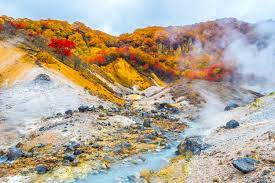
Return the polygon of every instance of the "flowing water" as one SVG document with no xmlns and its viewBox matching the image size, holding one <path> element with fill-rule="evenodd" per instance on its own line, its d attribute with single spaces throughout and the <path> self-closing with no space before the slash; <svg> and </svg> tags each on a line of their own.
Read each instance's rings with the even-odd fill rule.
<svg viewBox="0 0 275 183">
<path fill-rule="evenodd" d="M 97 172 L 92 173 L 83 179 L 75 181 L 78 183 L 133 183 L 133 176 L 138 178 L 140 171 L 147 169 L 155 171 L 159 170 L 164 167 L 168 164 L 171 158 L 175 157 L 175 152 L 180 141 L 176 141 L 172 142 L 170 148 L 158 151 L 143 154 L 138 156 L 138 160 L 139 159 L 145 159 L 145 161 L 141 161 L 137 164 L 133 164 L 133 162 L 137 157 L 133 157 L 123 160 L 124 161 L 113 165 L 108 171 L 104 171 L 99 173 Z M 191 127 L 184 132 L 179 140 L 185 137 L 195 133 L 198 129 L 199 125 L 195 125 Z"/>
</svg>

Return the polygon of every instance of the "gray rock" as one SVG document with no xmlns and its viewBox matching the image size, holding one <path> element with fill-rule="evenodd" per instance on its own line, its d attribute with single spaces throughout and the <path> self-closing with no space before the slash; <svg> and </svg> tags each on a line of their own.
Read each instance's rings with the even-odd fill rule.
<svg viewBox="0 0 275 183">
<path fill-rule="evenodd" d="M 79 112 L 85 112 L 89 111 L 89 107 L 87 106 L 82 106 L 84 105 L 81 106 L 78 108 Z"/>
<path fill-rule="evenodd" d="M 40 74 L 37 76 L 36 77 L 34 80 L 34 82 L 36 82 L 37 84 L 37 82 L 41 83 L 42 82 L 43 83 L 52 81 L 51 80 L 51 78 L 46 74 Z"/>
<path fill-rule="evenodd" d="M 40 165 L 36 167 L 35 170 L 38 174 L 44 174 L 48 172 L 49 170 L 49 168 L 43 165 Z"/>
<path fill-rule="evenodd" d="M 229 120 L 231 121 L 227 122 L 225 128 L 228 129 L 233 129 L 238 127 L 239 126 L 239 122 L 235 120 Z"/>
<path fill-rule="evenodd" d="M 65 114 L 70 116 L 74 113 L 73 112 L 72 110 L 68 110 L 64 112 L 66 113 Z"/>
<path fill-rule="evenodd" d="M 234 167 L 243 173 L 248 173 L 253 171 L 256 170 L 256 166 L 259 162 L 256 160 L 252 158 L 246 157 L 242 158 L 238 158 L 238 159 L 233 161 L 232 163 Z"/>
<path fill-rule="evenodd" d="M 75 150 L 73 154 L 76 155 L 76 156 L 81 154 L 85 152 L 82 150 Z"/>
<path fill-rule="evenodd" d="M 143 126 L 148 128 L 151 127 L 151 122 L 152 124 L 151 120 L 146 120 L 143 122 Z"/>
<path fill-rule="evenodd" d="M 11 160 L 15 160 L 21 157 L 22 155 L 23 157 L 23 153 L 21 149 L 16 147 L 12 147 L 11 149 L 10 147 L 7 154 L 8 160 L 13 161 Z"/>
<path fill-rule="evenodd" d="M 210 147 L 210 145 L 203 142 L 200 136 L 191 136 L 186 138 L 178 145 L 177 149 L 176 154 L 184 154 L 189 151 L 189 152 L 193 152 L 191 153 L 195 155 L 202 153 L 200 152 Z"/>
<path fill-rule="evenodd" d="M 72 151 L 78 148 L 79 146 L 80 148 L 80 143 L 74 141 L 70 141 L 69 143 L 65 145 L 67 151 Z"/>
<path fill-rule="evenodd" d="M 76 156 L 75 158 L 75 155 L 71 154 L 67 154 L 64 156 L 64 160 L 71 161 L 71 162 L 75 160 Z"/>
</svg>

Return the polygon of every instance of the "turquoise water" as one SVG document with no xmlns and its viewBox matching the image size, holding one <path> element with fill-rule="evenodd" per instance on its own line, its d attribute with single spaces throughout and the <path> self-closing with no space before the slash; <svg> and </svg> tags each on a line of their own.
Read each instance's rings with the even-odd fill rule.
<svg viewBox="0 0 275 183">
<path fill-rule="evenodd" d="M 139 155 L 139 156 L 126 159 L 119 163 L 114 165 L 107 171 L 102 172 L 98 173 L 92 173 L 85 178 L 80 180 L 77 180 L 76 183 L 134 183 L 128 178 L 133 175 L 138 177 L 140 172 L 145 169 L 147 169 L 155 171 L 159 170 L 167 165 L 168 165 L 170 159 L 175 157 L 175 152 L 180 141 L 171 142 L 171 147 L 168 149 L 161 150 L 144 154 Z M 197 132 L 199 126 L 193 124 L 193 127 L 187 129 L 181 136 L 179 140 L 187 136 L 189 136 Z M 145 159 L 145 161 L 140 161 L 137 165 L 132 163 L 137 159 Z"/>
</svg>

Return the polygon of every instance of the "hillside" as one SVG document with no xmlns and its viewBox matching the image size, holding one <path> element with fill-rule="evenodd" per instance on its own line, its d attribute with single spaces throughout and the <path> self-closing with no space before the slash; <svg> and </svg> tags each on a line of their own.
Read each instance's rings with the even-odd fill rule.
<svg viewBox="0 0 275 183">
<path fill-rule="evenodd" d="M 24 35 L 25 39 L 41 49 L 45 48 L 52 38 L 65 39 L 73 42 L 74 46 L 72 52 L 74 56 L 86 63 L 104 66 L 120 58 L 125 59 L 130 65 L 134 65 L 139 72 L 146 74 L 153 72 L 166 81 L 171 81 L 178 77 L 182 76 L 194 79 L 221 80 L 232 71 L 233 66 L 225 65 L 223 61 L 224 51 L 233 40 L 231 35 L 233 31 L 245 37 L 251 44 L 258 41 L 253 25 L 233 19 L 223 19 L 201 23 L 189 26 L 177 27 L 150 27 L 136 30 L 133 33 L 123 34 L 118 37 L 112 36 L 100 31 L 94 30 L 79 22 L 71 24 L 65 21 L 53 20 L 45 20 L 35 21 L 27 19 L 14 19 L 3 16 L 1 19 L 1 30 L 11 35 L 15 35 L 19 34 Z"/>
</svg>

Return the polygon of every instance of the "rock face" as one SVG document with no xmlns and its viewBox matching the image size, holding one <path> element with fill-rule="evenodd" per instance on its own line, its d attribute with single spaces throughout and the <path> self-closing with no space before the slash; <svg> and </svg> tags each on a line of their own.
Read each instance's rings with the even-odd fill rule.
<svg viewBox="0 0 275 183">
<path fill-rule="evenodd" d="M 239 126 L 239 122 L 235 120 L 229 120 L 231 121 L 227 122 L 225 128 L 228 129 L 233 129 L 238 127 Z"/>
<path fill-rule="evenodd" d="M 51 78 L 46 74 L 40 74 L 33 80 L 36 82 L 50 82 L 51 80 Z"/>
<path fill-rule="evenodd" d="M 233 161 L 232 163 L 234 167 L 243 173 L 248 173 L 255 170 L 256 168 L 256 164 L 260 163 L 256 160 L 252 158 L 246 157 L 242 158 L 238 158 L 238 159 Z"/>
<path fill-rule="evenodd" d="M 21 157 L 23 154 L 22 150 L 21 149 L 16 147 L 11 147 L 13 148 L 10 148 L 7 154 L 8 160 L 12 161 L 17 159 Z"/>
<path fill-rule="evenodd" d="M 191 153 L 195 155 L 197 154 L 201 154 L 199 153 L 211 146 L 210 145 L 203 142 L 200 136 L 191 136 L 193 137 L 188 137 L 181 142 L 178 146 L 177 149 L 176 154 L 184 154 L 189 151 L 189 152 L 193 152 Z"/>
<path fill-rule="evenodd" d="M 228 111 L 233 109 L 239 107 L 239 105 L 233 102 L 229 102 L 231 103 L 228 103 L 224 110 L 224 111 Z"/>
</svg>

